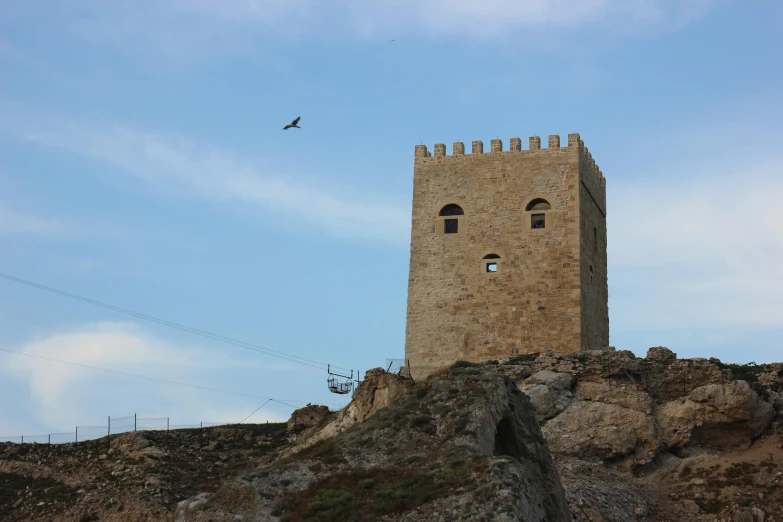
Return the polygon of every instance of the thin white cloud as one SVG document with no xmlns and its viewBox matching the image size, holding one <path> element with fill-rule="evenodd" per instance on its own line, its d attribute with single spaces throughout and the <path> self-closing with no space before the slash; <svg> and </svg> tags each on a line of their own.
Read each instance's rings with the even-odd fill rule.
<svg viewBox="0 0 783 522">
<path fill-rule="evenodd" d="M 367 28 L 404 27 L 415 26 L 418 31 L 429 32 L 466 33 L 488 35 L 503 31 L 533 27 L 564 27 L 578 26 L 613 17 L 621 17 L 626 21 L 641 23 L 686 23 L 706 15 L 717 4 L 716 0 L 490 0 L 480 2 L 473 0 L 378 0 L 371 2 L 360 0 L 335 0 L 327 3 L 319 0 L 291 0 L 284 2 L 273 0 L 170 0 L 166 2 L 155 2 L 159 11 L 172 15 L 196 15 L 224 21 L 269 25 L 289 21 L 310 22 L 325 18 L 360 31 Z M 152 5 L 141 9 L 136 1 L 136 13 L 148 13 Z M 129 9 L 114 7 L 127 14 Z"/>
<path fill-rule="evenodd" d="M 67 237 L 81 232 L 69 224 L 65 223 L 61 220 L 53 218 L 40 216 L 29 213 L 19 212 L 0 203 L 0 236 L 20 236 Z"/>
<path fill-rule="evenodd" d="M 609 237 L 610 283 L 617 293 L 611 303 L 612 322 L 626 328 L 641 327 L 726 328 L 739 327 L 783 327 L 783 229 L 783 161 L 772 161 L 748 167 L 722 170 L 706 161 L 697 177 L 691 171 L 669 171 L 666 177 L 636 179 L 632 182 L 609 181 Z"/>
<path fill-rule="evenodd" d="M 132 249 L 135 242 L 152 242 L 189 250 L 200 250 L 203 246 L 169 233 L 160 227 L 154 230 L 141 230 L 136 225 L 126 226 L 107 222 L 104 215 L 99 218 L 81 215 L 75 217 L 70 213 L 65 217 L 59 214 L 41 213 L 34 211 L 20 210 L 18 200 L 13 206 L 0 201 L 0 240 L 11 241 L 17 238 L 35 238 L 52 241 L 72 241 L 93 240 L 109 241 L 126 249 Z M 93 259 L 81 259 L 74 262 L 83 270 L 89 271 L 103 265 Z M 73 262 L 63 259 L 58 259 L 62 267 Z"/>
<path fill-rule="evenodd" d="M 12 379 L 26 383 L 32 402 L 31 415 L 53 432 L 78 423 L 90 423 L 106 414 L 125 415 L 129 412 L 148 417 L 171 416 L 173 425 L 197 422 L 238 422 L 255 409 L 257 400 L 120 375 L 24 356 L 0 353 L 4 360 L 0 372 L 6 374 L 4 386 L 9 386 Z M 251 370 L 255 375 L 292 369 L 288 366 L 260 361 L 255 363 L 227 356 L 225 351 L 213 353 L 200 350 L 184 349 L 159 339 L 132 323 L 102 322 L 67 331 L 54 333 L 9 349 L 24 354 L 141 375 L 244 393 L 233 380 L 228 384 L 219 382 L 220 370 L 231 370 L 233 376 L 240 370 Z M 253 416 L 252 421 L 282 421 L 286 416 L 271 406 Z M 200 377 L 206 374 L 211 378 L 206 382 Z"/>
<path fill-rule="evenodd" d="M 141 131 L 117 125 L 74 124 L 50 119 L 40 121 L 19 117 L 19 126 L 8 125 L 8 129 L 27 141 L 58 148 L 114 166 L 121 172 L 129 174 L 160 193 L 178 197 L 182 195 L 221 204 L 230 210 L 243 209 L 261 211 L 267 216 L 283 218 L 290 227 L 291 221 L 305 223 L 328 235 L 402 247 L 408 244 L 410 223 L 409 208 L 388 203 L 382 195 L 351 191 L 350 195 L 333 190 L 329 191 L 290 177 L 266 172 L 253 162 L 236 156 L 221 148 L 202 143 L 196 143 L 182 136 Z"/>
<path fill-rule="evenodd" d="M 487 0 L 480 2 L 469 0 L 317 0 L 122 0 L 111 2 L 96 0 L 74 0 L 54 5 L 40 0 L 13 0 L 4 4 L 4 10 L 15 15 L 54 19 L 89 40 L 117 45 L 130 50 L 154 51 L 157 55 L 191 59 L 203 58 L 217 52 L 235 51 L 252 47 L 255 37 L 273 35 L 279 38 L 311 37 L 325 31 L 374 39 L 405 35 L 438 37 L 445 36 L 498 39 L 512 35 L 516 38 L 524 37 L 534 30 L 550 31 L 556 29 L 571 30 L 584 27 L 598 27 L 603 35 L 608 29 L 628 35 L 646 28 L 677 29 L 701 19 L 726 0 Z M 548 35 L 542 32 L 537 38 Z"/>
</svg>

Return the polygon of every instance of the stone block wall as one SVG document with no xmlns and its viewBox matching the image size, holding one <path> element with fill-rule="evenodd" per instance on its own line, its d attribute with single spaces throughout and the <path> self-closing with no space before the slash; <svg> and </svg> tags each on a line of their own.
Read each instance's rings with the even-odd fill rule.
<svg viewBox="0 0 783 522">
<path fill-rule="evenodd" d="M 542 351 L 571 352 L 594 347 L 589 338 L 598 336 L 600 345 L 608 344 L 608 322 L 605 318 L 607 293 L 598 281 L 606 281 L 605 181 L 577 134 L 570 134 L 566 147 L 560 147 L 560 136 L 549 136 L 548 147 L 542 150 L 540 137 L 530 137 L 528 150 L 522 150 L 520 138 L 510 139 L 510 150 L 504 152 L 502 140 L 492 140 L 489 153 L 481 141 L 472 141 L 471 154 L 465 154 L 464 143 L 454 143 L 452 155 L 446 155 L 446 144 L 435 144 L 433 157 L 424 144 L 415 147 L 411 250 L 405 353 L 413 378 L 421 378 L 458 360 L 480 361 Z M 527 207 L 536 199 L 547 200 L 550 209 L 529 211 Z M 439 215 L 446 205 L 459 205 L 462 215 Z M 544 215 L 544 228 L 530 228 L 535 215 Z M 593 266 L 593 287 L 585 288 L 589 283 L 589 265 Z M 594 228 L 599 243 L 597 252 L 592 244 Z M 487 271 L 487 263 L 495 264 L 496 271 Z M 453 229 L 456 218 L 456 233 L 444 233 Z"/>
</svg>

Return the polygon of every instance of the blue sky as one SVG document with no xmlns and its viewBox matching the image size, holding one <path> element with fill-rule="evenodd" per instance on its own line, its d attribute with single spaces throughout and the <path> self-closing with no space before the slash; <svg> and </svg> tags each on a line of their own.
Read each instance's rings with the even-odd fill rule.
<svg viewBox="0 0 783 522">
<path fill-rule="evenodd" d="M 775 1 L 649 0 L 436 0 L 318 1 L 212 0 L 68 1 L 4 0 L 0 12 L 0 272 L 140 312 L 321 362 L 364 370 L 403 356 L 414 145 L 518 137 L 579 132 L 607 178 L 611 345 L 643 355 L 649 346 L 666 345 L 683 357 L 715 357 L 734 362 L 783 360 L 783 174 L 782 169 L 783 5 Z M 99 308 L 0 278 L 0 348 L 265 397 L 338 406 L 346 401 L 326 391 L 326 372 Z M 264 401 L 109 374 L 0 352 L 0 436 L 68 431 L 75 424 L 100 424 L 107 415 L 171 416 L 173 424 L 241 420 Z M 251 420 L 286 420 L 291 410 L 272 402 Z M 295 116 L 302 116 L 301 130 L 280 131 Z"/>
</svg>

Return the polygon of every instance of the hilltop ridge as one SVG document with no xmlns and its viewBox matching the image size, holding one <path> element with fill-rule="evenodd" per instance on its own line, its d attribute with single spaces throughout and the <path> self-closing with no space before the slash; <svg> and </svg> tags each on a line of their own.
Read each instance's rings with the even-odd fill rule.
<svg viewBox="0 0 783 522">
<path fill-rule="evenodd" d="M 105 440 L 55 446 L 0 444 L 0 510 L 3 520 L 211 521 L 374 520 L 469 520 L 611 522 L 716 521 L 783 522 L 783 364 L 729 365 L 715 359 L 679 359 L 667 348 L 655 347 L 643 358 L 612 349 L 575 353 L 546 353 L 478 364 L 459 362 L 418 383 L 379 369 L 369 371 L 347 407 L 335 413 L 320 405 L 296 410 L 287 424 L 248 425 L 200 430 L 128 433 L 112 440 L 110 451 Z"/>
</svg>

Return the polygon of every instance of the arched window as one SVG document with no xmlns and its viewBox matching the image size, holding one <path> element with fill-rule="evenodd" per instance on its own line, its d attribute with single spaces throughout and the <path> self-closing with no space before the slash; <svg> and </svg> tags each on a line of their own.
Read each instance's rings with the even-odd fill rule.
<svg viewBox="0 0 783 522">
<path fill-rule="evenodd" d="M 439 213 L 439 217 L 447 217 L 442 221 L 444 222 L 443 229 L 444 234 L 454 234 L 458 233 L 458 220 L 457 216 L 464 216 L 464 211 L 460 206 L 452 203 L 444 206 Z"/>
<path fill-rule="evenodd" d="M 485 264 L 485 269 L 487 273 L 496 273 L 498 270 L 498 261 L 501 257 L 497 254 L 492 253 L 484 256 L 482 260 L 491 260 L 489 261 L 485 261 L 484 266 Z"/>
<path fill-rule="evenodd" d="M 448 204 L 441 209 L 438 216 L 459 216 L 464 215 L 464 211 L 459 205 L 455 204 Z"/>
<path fill-rule="evenodd" d="M 531 212 L 531 229 L 542 229 L 546 228 L 546 211 L 551 210 L 551 206 L 548 201 L 542 198 L 536 198 L 529 202 L 525 209 L 527 212 Z"/>
<path fill-rule="evenodd" d="M 548 201 L 542 198 L 536 198 L 531 201 L 526 207 L 526 211 L 543 210 L 550 210 L 551 206 Z"/>
</svg>

